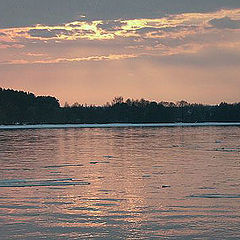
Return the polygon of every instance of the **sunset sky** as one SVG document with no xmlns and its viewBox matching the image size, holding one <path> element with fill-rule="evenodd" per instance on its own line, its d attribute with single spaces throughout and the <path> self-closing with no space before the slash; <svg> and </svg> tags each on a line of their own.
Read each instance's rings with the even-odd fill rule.
<svg viewBox="0 0 240 240">
<path fill-rule="evenodd" d="M 159 101 L 176 101 L 184 99 L 190 102 L 197 102 L 213 104 L 223 101 L 230 102 L 240 102 L 240 0 L 67 0 L 0 0 L 0 87 L 9 88 L 33 92 L 37 95 L 52 95 L 57 97 L 63 105 L 65 101 L 72 103 L 102 104 L 110 100 L 115 96 L 122 96 L 126 98 L 143 98 Z"/>
</svg>

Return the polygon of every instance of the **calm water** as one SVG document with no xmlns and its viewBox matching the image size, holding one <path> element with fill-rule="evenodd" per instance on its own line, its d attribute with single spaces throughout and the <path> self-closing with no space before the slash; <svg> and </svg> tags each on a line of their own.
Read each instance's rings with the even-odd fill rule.
<svg viewBox="0 0 240 240">
<path fill-rule="evenodd" d="M 133 128 L 55 129 L 0 131 L 0 240 L 19 239 L 137 239 L 240 239 L 240 127 L 174 127 L 170 128 Z"/>
</svg>

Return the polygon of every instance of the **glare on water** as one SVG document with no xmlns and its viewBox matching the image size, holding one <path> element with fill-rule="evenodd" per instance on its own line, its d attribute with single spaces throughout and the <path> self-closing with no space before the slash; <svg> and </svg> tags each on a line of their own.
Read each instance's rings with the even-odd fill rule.
<svg viewBox="0 0 240 240">
<path fill-rule="evenodd" d="M 45 129 L 0 131 L 0 239 L 139 239 L 240 239 L 240 127 L 208 127 L 143 127 L 135 128 L 131 127 L 119 128 Z"/>
</svg>

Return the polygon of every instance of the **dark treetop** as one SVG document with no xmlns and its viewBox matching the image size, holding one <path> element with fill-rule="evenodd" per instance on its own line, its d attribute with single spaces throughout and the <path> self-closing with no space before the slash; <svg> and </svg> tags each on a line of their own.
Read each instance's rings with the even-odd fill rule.
<svg viewBox="0 0 240 240">
<path fill-rule="evenodd" d="M 190 104 L 185 101 L 181 101 L 176 103 L 168 102 L 162 102 L 148 101 L 143 99 L 139 100 L 127 99 L 125 102 L 122 97 L 117 97 L 113 99 L 113 101 L 102 106 L 82 105 L 76 103 L 71 106 L 67 104 L 63 107 L 60 106 L 58 99 L 48 96 L 35 96 L 34 94 L 21 91 L 17 91 L 9 89 L 4 89 L 0 88 L 0 124 L 30 124 L 53 123 L 159 123 L 182 122 L 240 122 L 240 103 L 231 104 L 223 103 L 214 106 L 198 104 Z"/>
</svg>

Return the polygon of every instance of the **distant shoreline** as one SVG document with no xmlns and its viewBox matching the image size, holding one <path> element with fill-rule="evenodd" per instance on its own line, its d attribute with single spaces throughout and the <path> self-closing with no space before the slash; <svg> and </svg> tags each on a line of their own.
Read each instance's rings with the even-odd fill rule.
<svg viewBox="0 0 240 240">
<path fill-rule="evenodd" d="M 0 130 L 14 130 L 41 129 L 59 129 L 80 128 L 126 128 L 147 127 L 195 127 L 224 126 L 240 126 L 240 122 L 204 122 L 200 123 L 132 123 L 134 124 L 128 123 L 122 123 L 100 124 L 47 124 L 25 125 L 0 125 Z"/>
<path fill-rule="evenodd" d="M 107 103 L 103 106 L 85 105 L 76 103 L 70 106 L 66 103 L 64 107 L 60 107 L 59 100 L 54 97 L 48 96 L 36 96 L 32 93 L 0 88 L 0 125 L 33 125 L 35 129 L 37 124 L 49 123 L 54 124 L 86 124 L 84 125 L 71 125 L 71 127 L 97 127 L 93 124 L 99 123 L 98 127 L 105 126 L 104 124 L 133 123 L 137 124 L 148 123 L 162 123 L 165 125 L 143 125 L 146 126 L 175 126 L 176 122 L 178 127 L 180 123 L 212 123 L 231 123 L 240 122 L 240 103 L 229 104 L 224 102 L 217 105 L 206 105 L 193 103 L 189 103 L 183 100 L 179 101 L 175 103 L 171 102 L 158 102 L 141 99 L 134 100 L 129 98 L 125 100 L 121 97 L 115 97 L 111 103 Z M 130 125 L 137 128 L 140 125 Z M 126 125 L 117 126 L 114 127 L 121 127 Z M 25 127 L 16 127 L 19 128 L 27 128 Z M 50 128 L 54 128 L 51 124 Z M 191 124 L 190 126 L 196 126 Z"/>
</svg>

